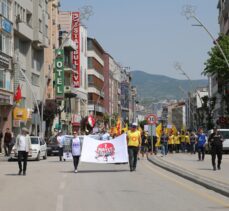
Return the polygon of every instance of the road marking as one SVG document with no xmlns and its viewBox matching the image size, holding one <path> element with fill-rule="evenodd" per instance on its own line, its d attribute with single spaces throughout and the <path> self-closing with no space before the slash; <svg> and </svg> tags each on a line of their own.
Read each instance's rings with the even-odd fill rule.
<svg viewBox="0 0 229 211">
<path fill-rule="evenodd" d="M 162 176 L 167 179 L 173 182 L 174 182 L 184 188 L 188 190 L 205 198 L 211 201 L 221 205 L 222 206 L 226 208 L 229 208 L 229 204 L 220 199 L 214 197 L 206 193 L 200 192 L 194 188 L 189 185 L 183 183 L 174 178 L 171 177 L 163 173 L 158 171 L 158 170 L 153 169 L 149 164 L 143 163 L 143 165 L 147 167 L 147 168 L 161 176 Z"/>
<path fill-rule="evenodd" d="M 57 199 L 56 211 L 63 211 L 63 197 L 64 199 L 63 195 L 59 195 L 58 194 Z"/>
</svg>

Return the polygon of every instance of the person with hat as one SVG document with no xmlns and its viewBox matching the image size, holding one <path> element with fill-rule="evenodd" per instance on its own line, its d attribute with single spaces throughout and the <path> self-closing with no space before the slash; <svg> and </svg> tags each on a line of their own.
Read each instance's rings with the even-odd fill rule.
<svg viewBox="0 0 229 211">
<path fill-rule="evenodd" d="M 18 155 L 18 161 L 19 171 L 18 175 L 21 175 L 23 170 L 23 174 L 25 177 L 27 168 L 27 162 L 28 154 L 32 152 L 31 144 L 31 140 L 29 134 L 29 130 L 25 127 L 21 129 L 21 134 L 18 135 L 16 139 L 15 147 L 15 151 L 17 151 Z M 23 168 L 22 165 L 22 158 L 23 160 Z"/>
<path fill-rule="evenodd" d="M 141 135 L 139 131 L 137 129 L 137 123 L 133 123 L 130 131 L 128 131 L 127 135 L 127 139 L 128 149 L 129 159 L 130 171 L 135 171 L 136 169 L 137 163 L 137 159 L 139 148 L 141 145 Z"/>
</svg>

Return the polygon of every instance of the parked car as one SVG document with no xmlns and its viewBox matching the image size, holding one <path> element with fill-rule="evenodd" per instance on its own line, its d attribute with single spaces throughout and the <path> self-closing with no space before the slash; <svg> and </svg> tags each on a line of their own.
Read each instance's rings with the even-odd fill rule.
<svg viewBox="0 0 229 211">
<path fill-rule="evenodd" d="M 31 136 L 31 143 L 32 153 L 28 155 L 28 160 L 35 160 L 39 161 L 41 158 L 46 159 L 47 159 L 47 147 L 46 143 L 43 139 L 43 138 L 36 136 Z M 15 159 L 17 159 L 17 152 L 13 152 L 15 151 L 15 146 L 14 146 L 11 153 L 10 160 Z"/>
<path fill-rule="evenodd" d="M 218 131 L 222 136 L 224 140 L 223 143 L 223 152 L 228 153 L 229 151 L 229 129 L 218 129 Z M 213 129 L 211 130 L 209 130 L 208 133 L 208 137 L 213 133 Z M 207 143 L 207 147 L 208 151 L 210 151 L 210 147 L 211 147 L 209 143 Z"/>
</svg>

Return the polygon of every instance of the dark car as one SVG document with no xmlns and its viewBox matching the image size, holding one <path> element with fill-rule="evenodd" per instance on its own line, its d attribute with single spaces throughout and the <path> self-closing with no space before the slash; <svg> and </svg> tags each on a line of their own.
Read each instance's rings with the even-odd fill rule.
<svg viewBox="0 0 229 211">
<path fill-rule="evenodd" d="M 51 136 L 48 141 L 47 144 L 47 154 L 48 156 L 53 155 L 58 155 L 59 151 L 57 140 L 56 138 L 58 137 L 55 136 Z"/>
</svg>

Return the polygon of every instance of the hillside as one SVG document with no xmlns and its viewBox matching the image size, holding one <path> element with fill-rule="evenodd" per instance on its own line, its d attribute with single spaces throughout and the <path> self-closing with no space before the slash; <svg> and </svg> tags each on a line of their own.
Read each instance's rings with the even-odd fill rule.
<svg viewBox="0 0 229 211">
<path fill-rule="evenodd" d="M 188 80 L 180 80 L 161 75 L 157 75 L 146 73 L 142 71 L 133 71 L 131 72 L 132 80 L 132 84 L 137 87 L 138 96 L 142 99 L 160 100 L 163 99 L 177 99 L 186 98 L 189 91 L 198 87 L 206 87 L 209 81 L 205 80 L 192 80 L 191 82 Z"/>
</svg>

